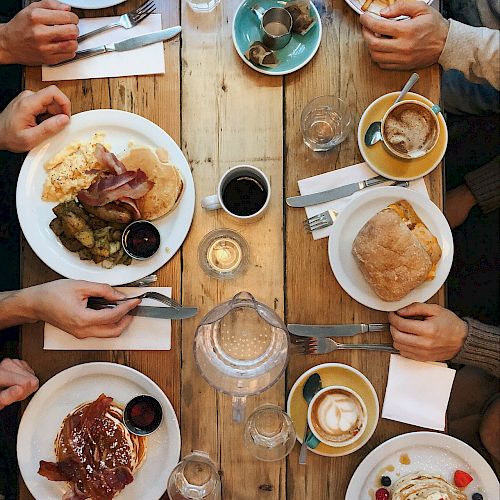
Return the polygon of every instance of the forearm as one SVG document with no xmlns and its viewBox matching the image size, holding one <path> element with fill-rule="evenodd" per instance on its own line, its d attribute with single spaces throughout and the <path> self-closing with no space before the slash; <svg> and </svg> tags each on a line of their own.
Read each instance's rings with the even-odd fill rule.
<svg viewBox="0 0 500 500">
<path fill-rule="evenodd" d="M 17 325 L 34 322 L 38 320 L 32 304 L 30 289 L 16 291 L 0 292 L 0 330 Z"/>
</svg>

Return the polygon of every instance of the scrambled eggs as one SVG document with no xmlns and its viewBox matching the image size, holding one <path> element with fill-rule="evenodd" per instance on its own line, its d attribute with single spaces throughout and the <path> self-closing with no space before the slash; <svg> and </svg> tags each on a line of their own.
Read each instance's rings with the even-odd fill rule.
<svg viewBox="0 0 500 500">
<path fill-rule="evenodd" d="M 95 146 L 99 143 L 103 144 L 104 133 L 100 132 L 96 132 L 89 142 L 78 141 L 69 145 L 61 151 L 51 160 L 44 165 L 47 172 L 47 178 L 44 185 L 42 197 L 45 201 L 62 202 L 69 201 L 75 198 L 78 192 L 89 187 L 103 168 L 97 161 L 95 157 Z"/>
</svg>

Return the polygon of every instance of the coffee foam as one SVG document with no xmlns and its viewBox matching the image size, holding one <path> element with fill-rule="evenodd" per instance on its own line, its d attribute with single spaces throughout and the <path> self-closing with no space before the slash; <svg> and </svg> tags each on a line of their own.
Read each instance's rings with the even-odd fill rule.
<svg viewBox="0 0 500 500">
<path fill-rule="evenodd" d="M 430 150 L 433 146 L 436 140 L 438 131 L 434 117 L 431 111 L 424 107 L 413 103 L 403 103 L 395 108 L 389 113 L 384 122 L 384 137 L 389 146 L 397 152 L 404 155 L 413 156 L 419 156 Z"/>
<path fill-rule="evenodd" d="M 333 389 L 320 395 L 316 400 L 312 409 L 311 418 L 314 429 L 320 437 L 326 441 L 335 442 L 342 442 L 350 440 L 360 432 L 364 426 L 365 416 L 365 412 L 362 406 L 355 396 L 348 392 L 340 389 Z"/>
</svg>

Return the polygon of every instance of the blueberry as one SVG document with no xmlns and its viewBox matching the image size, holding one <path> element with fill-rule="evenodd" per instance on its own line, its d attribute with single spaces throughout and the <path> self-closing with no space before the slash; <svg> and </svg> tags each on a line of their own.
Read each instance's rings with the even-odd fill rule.
<svg viewBox="0 0 500 500">
<path fill-rule="evenodd" d="M 472 496 L 472 500 L 483 500 L 483 498 L 482 494 L 478 493 L 474 493 Z"/>
<path fill-rule="evenodd" d="M 391 481 L 390 477 L 386 476 L 382 476 L 381 478 L 381 482 L 382 486 L 383 486 L 387 487 L 391 485 Z M 476 500 L 481 500 L 479 499 L 473 499 Z"/>
</svg>

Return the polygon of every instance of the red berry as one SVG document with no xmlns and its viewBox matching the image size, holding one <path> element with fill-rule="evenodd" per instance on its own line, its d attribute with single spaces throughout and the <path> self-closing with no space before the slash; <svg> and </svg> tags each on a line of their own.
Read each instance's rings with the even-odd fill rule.
<svg viewBox="0 0 500 500">
<path fill-rule="evenodd" d="M 461 470 L 457 470 L 454 474 L 454 481 L 456 486 L 460 488 L 464 488 L 473 481 L 473 477 L 469 474 L 466 472 Z"/>
<path fill-rule="evenodd" d="M 389 498 L 389 492 L 388 490 L 384 488 L 381 488 L 376 491 L 375 496 L 376 500 L 388 500 Z"/>
</svg>

